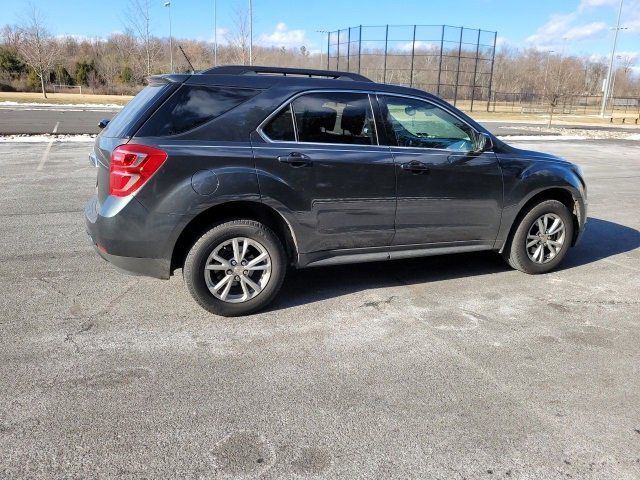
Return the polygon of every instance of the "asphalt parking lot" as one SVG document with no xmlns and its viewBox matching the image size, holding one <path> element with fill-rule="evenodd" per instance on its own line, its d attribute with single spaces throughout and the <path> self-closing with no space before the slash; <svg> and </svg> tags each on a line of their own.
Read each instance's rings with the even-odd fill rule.
<svg viewBox="0 0 640 480">
<path fill-rule="evenodd" d="M 516 145 L 553 152 L 583 164 L 589 184 L 589 223 L 582 243 L 570 252 L 561 270 L 540 277 L 509 270 L 496 254 L 477 254 L 304 270 L 290 274 L 276 302 L 264 313 L 230 320 L 209 315 L 191 300 L 179 275 L 166 282 L 122 275 L 100 259 L 87 243 L 81 209 L 95 186 L 95 173 L 87 162 L 88 143 L 0 143 L 0 288 L 0 478 L 420 478 L 424 479 L 519 478 L 640 479 L 640 347 L 640 141 L 524 141 Z"/>
</svg>

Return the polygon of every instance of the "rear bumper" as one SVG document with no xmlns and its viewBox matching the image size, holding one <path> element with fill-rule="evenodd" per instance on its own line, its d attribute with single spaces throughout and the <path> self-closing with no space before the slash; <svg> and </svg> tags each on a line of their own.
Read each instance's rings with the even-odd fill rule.
<svg viewBox="0 0 640 480">
<path fill-rule="evenodd" d="M 171 270 L 171 259 L 165 257 L 163 253 L 167 238 L 173 227 L 166 222 L 160 224 L 153 219 L 137 200 L 131 199 L 121 205 L 103 205 L 101 209 L 95 196 L 87 202 L 85 209 L 85 226 L 91 242 L 100 256 L 120 270 L 130 274 L 147 276 L 163 279 L 169 279 Z"/>
<path fill-rule="evenodd" d="M 142 258 L 113 255 L 103 251 L 92 241 L 96 252 L 105 260 L 112 264 L 119 270 L 124 273 L 132 275 L 138 275 L 152 277 L 162 279 L 169 279 L 170 262 L 164 259 Z"/>
</svg>

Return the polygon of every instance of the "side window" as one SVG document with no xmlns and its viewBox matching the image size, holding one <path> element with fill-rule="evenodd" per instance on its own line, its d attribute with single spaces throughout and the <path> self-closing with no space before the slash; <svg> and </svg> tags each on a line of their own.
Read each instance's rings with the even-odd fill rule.
<svg viewBox="0 0 640 480">
<path fill-rule="evenodd" d="M 139 131 L 138 136 L 160 136 L 173 135 L 185 132 L 203 124 L 219 116 L 258 94 L 259 90 L 249 89 L 239 89 L 220 87 L 210 87 L 186 85 L 182 85 L 168 100 L 164 102 Z"/>
<path fill-rule="evenodd" d="M 326 92 L 306 94 L 294 100 L 292 105 L 297 129 L 299 142 L 371 145 L 377 144 L 374 120 L 369 99 L 367 94 L 355 93 Z"/>
<path fill-rule="evenodd" d="M 283 141 L 295 141 L 295 135 L 292 115 L 290 106 L 288 105 L 280 111 L 266 126 L 263 130 L 265 134 L 272 140 Z"/>
<path fill-rule="evenodd" d="M 471 127 L 439 107 L 430 103 L 410 98 L 387 96 L 380 96 L 384 116 L 388 127 L 393 134 L 398 146 L 443 149 L 455 151 L 469 151 L 473 149 L 473 131 Z"/>
</svg>

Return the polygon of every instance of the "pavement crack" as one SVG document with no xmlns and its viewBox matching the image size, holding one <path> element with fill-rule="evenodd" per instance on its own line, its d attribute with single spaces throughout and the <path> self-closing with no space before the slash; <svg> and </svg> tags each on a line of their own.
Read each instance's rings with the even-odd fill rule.
<svg viewBox="0 0 640 480">
<path fill-rule="evenodd" d="M 68 333 L 66 336 L 64 341 L 67 342 L 71 343 L 74 347 L 76 353 L 80 353 L 80 348 L 76 341 L 75 342 L 74 334 L 72 333 Z"/>
<path fill-rule="evenodd" d="M 389 304 L 391 304 L 394 299 L 398 298 L 397 296 L 393 295 L 384 300 L 374 301 L 365 302 L 358 308 L 371 307 L 380 310 L 382 305 Z"/>
</svg>

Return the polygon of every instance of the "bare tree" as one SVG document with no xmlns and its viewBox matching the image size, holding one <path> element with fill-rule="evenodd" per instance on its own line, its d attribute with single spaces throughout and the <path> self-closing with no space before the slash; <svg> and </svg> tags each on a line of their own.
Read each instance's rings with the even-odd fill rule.
<svg viewBox="0 0 640 480">
<path fill-rule="evenodd" d="M 127 12 L 127 23 L 130 28 L 137 36 L 142 47 L 144 54 L 146 66 L 146 75 L 150 75 L 152 71 L 152 63 L 158 53 L 157 48 L 153 41 L 151 27 L 151 17 L 150 13 L 151 5 L 150 0 L 129 0 Z"/>
<path fill-rule="evenodd" d="M 47 98 L 45 86 L 47 76 L 56 64 L 60 50 L 60 43 L 53 38 L 45 26 L 44 20 L 40 12 L 33 5 L 30 6 L 24 23 L 20 28 L 21 33 L 19 38 L 18 49 L 25 61 L 33 70 L 40 80 L 43 97 Z"/>
<path fill-rule="evenodd" d="M 579 92 L 583 89 L 583 74 L 580 68 L 576 68 L 576 59 L 571 57 L 566 57 L 558 56 L 551 64 L 549 75 L 549 86 L 544 96 L 544 98 L 549 107 L 549 113 L 548 128 L 551 128 L 555 108 L 559 106 L 561 102 L 566 102 L 567 98 Z"/>
<path fill-rule="evenodd" d="M 227 40 L 232 50 L 232 54 L 233 62 L 245 65 L 248 63 L 249 55 L 250 32 L 249 21 L 249 15 L 247 9 L 244 7 L 237 5 L 234 10 L 233 17 L 233 21 L 234 27 L 229 35 L 227 35 Z"/>
<path fill-rule="evenodd" d="M 7 47 L 12 48 L 17 50 L 19 45 L 22 34 L 21 33 L 21 28 L 17 26 L 11 25 L 5 25 L 0 31 L 0 39 L 3 45 Z"/>
</svg>

